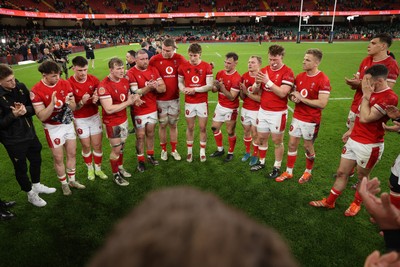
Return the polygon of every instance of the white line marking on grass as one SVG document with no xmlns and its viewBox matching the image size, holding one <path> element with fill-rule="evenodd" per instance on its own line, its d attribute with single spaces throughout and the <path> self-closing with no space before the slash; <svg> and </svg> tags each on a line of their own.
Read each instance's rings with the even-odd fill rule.
<svg viewBox="0 0 400 267">
<path fill-rule="evenodd" d="M 294 113 L 294 110 L 289 106 L 287 106 L 289 111 L 293 113 Z"/>
<path fill-rule="evenodd" d="M 208 103 L 217 103 L 217 101 L 208 101 Z"/>
<path fill-rule="evenodd" d="M 116 57 L 118 58 L 118 56 L 111 56 L 113 57 L 109 57 L 102 60 L 102 61 L 106 61 Z"/>
<path fill-rule="evenodd" d="M 37 67 L 37 64 L 32 64 L 32 65 L 24 67 L 19 68 L 17 69 L 13 69 L 13 71 L 17 71 L 29 68 L 36 67 Z"/>
<path fill-rule="evenodd" d="M 331 98 L 328 100 L 350 100 L 354 98 L 343 97 L 345 98 Z"/>
<path fill-rule="evenodd" d="M 223 57 L 217 52 L 214 53 L 219 57 Z"/>
</svg>

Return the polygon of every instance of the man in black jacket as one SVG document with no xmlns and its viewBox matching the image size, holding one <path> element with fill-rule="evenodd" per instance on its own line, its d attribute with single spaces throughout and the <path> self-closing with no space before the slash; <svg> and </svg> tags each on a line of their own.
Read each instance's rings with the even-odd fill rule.
<svg viewBox="0 0 400 267">
<path fill-rule="evenodd" d="M 54 49 L 52 53 L 55 57 L 55 60 L 60 67 L 62 71 L 65 75 L 65 79 L 68 79 L 68 70 L 67 63 L 69 63 L 68 60 L 68 56 L 66 50 L 63 49 L 59 44 L 55 44 L 54 47 Z M 61 75 L 60 76 L 61 78 Z"/>
<path fill-rule="evenodd" d="M 50 188 L 40 183 L 41 161 L 41 152 L 42 146 L 36 134 L 34 127 L 32 118 L 35 113 L 30 99 L 29 92 L 25 85 L 16 81 L 12 69 L 4 64 L 0 64 L 0 141 L 4 146 L 14 166 L 16 178 L 22 190 L 27 192 L 29 202 L 38 207 L 43 207 L 47 203 L 37 194 L 42 193 L 50 194 L 55 192 L 56 188 Z M 27 158 L 30 163 L 29 170 L 30 176 L 32 183 L 31 183 L 27 174 Z"/>
</svg>

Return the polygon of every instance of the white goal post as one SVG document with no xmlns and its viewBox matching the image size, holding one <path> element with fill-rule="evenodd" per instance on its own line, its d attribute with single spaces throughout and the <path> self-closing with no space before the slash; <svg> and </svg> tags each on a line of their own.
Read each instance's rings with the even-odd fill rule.
<svg viewBox="0 0 400 267">
<path fill-rule="evenodd" d="M 335 0 L 333 13 L 332 18 L 332 23 L 330 24 L 308 24 L 308 22 L 309 16 L 303 16 L 303 0 L 301 0 L 301 3 L 299 17 L 299 25 L 297 37 L 297 41 L 295 42 L 300 43 L 301 41 L 301 28 L 304 27 L 325 27 L 330 26 L 331 28 L 329 36 L 329 43 L 332 43 L 334 38 L 334 25 L 336 12 L 337 0 Z M 302 24 L 303 20 L 307 23 L 306 24 Z"/>
</svg>

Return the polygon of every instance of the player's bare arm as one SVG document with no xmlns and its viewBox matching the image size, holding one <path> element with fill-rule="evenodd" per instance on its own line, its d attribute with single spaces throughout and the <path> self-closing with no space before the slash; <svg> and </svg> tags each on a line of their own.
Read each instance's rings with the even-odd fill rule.
<svg viewBox="0 0 400 267">
<path fill-rule="evenodd" d="M 56 96 L 56 92 L 53 92 L 51 97 L 52 99 L 52 100 L 48 106 L 46 108 L 44 104 L 36 105 L 35 104 L 34 108 L 36 115 L 40 121 L 44 122 L 45 121 L 50 117 L 53 112 L 55 105 L 55 104 L 57 100 Z"/>
<path fill-rule="evenodd" d="M 196 87 L 194 88 L 197 93 L 203 92 L 207 92 L 211 90 L 212 90 L 214 80 L 212 76 L 207 76 L 206 79 L 206 85 L 200 87 Z"/>
<path fill-rule="evenodd" d="M 400 122 L 394 121 L 392 122 L 395 124 L 390 126 L 388 125 L 383 122 L 382 121 L 382 126 L 385 131 L 394 132 L 400 132 Z"/>
<path fill-rule="evenodd" d="M 123 102 L 119 104 L 113 104 L 113 102 L 111 98 L 108 98 L 100 99 L 100 102 L 103 108 L 108 114 L 112 114 L 120 111 L 124 109 L 133 104 L 135 100 L 135 96 L 133 94 L 129 94 L 128 97 L 127 101 Z"/>
<path fill-rule="evenodd" d="M 302 102 L 307 105 L 314 108 L 324 109 L 328 103 L 329 97 L 331 95 L 324 93 L 319 93 L 318 98 L 319 99 L 309 99 L 302 97 L 300 93 L 297 91 L 296 91 L 291 94 L 299 101 Z"/>
</svg>

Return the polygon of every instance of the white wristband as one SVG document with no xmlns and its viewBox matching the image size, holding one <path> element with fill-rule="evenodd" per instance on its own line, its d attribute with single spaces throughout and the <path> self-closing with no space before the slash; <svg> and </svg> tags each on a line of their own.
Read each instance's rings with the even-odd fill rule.
<svg viewBox="0 0 400 267">
<path fill-rule="evenodd" d="M 270 80 L 266 83 L 266 85 L 269 89 L 270 88 L 275 84 Z"/>
</svg>

